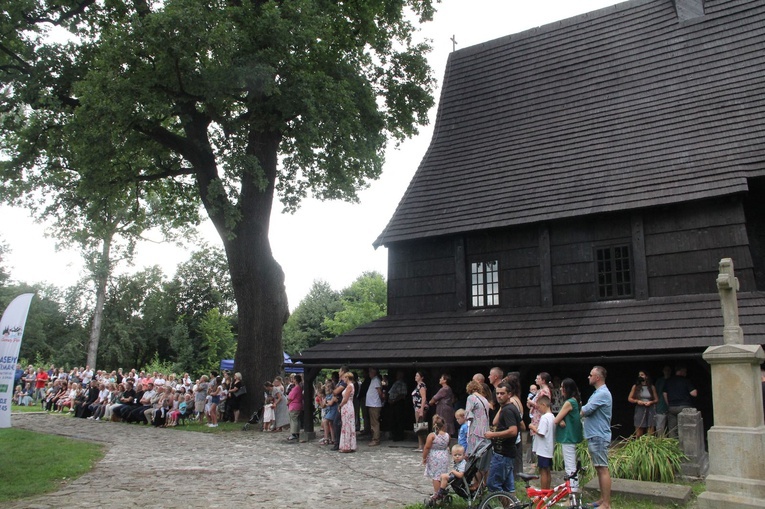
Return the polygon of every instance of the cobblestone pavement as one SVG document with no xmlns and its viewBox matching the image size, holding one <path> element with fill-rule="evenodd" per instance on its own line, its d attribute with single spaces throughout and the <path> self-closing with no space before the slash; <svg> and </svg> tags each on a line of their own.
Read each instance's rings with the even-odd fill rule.
<svg viewBox="0 0 765 509">
<path fill-rule="evenodd" d="M 432 492 L 431 482 L 424 477 L 420 454 L 412 451 L 414 442 L 393 443 L 384 441 L 380 447 L 368 447 L 366 440 L 359 440 L 357 453 L 340 454 L 317 442 L 293 443 L 286 441 L 288 434 L 253 431 L 238 431 L 215 434 L 155 428 L 143 425 L 101 422 L 40 413 L 36 414 L 13 414 L 12 427 L 108 444 L 106 454 L 93 470 L 54 493 L 4 505 L 9 509 L 48 509 L 66 507 L 97 508 L 264 508 L 310 507 L 315 508 L 402 508 L 406 505 L 422 501 Z"/>
</svg>

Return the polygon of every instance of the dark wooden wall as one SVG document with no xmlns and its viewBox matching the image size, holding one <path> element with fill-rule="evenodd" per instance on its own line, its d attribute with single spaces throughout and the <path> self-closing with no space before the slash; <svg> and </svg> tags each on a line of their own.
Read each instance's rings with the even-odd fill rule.
<svg viewBox="0 0 765 509">
<path fill-rule="evenodd" d="M 597 301 L 597 293 L 594 255 L 595 248 L 620 244 L 631 244 L 632 231 L 629 214 L 611 214 L 606 216 L 599 216 L 580 218 L 576 220 L 557 222 L 549 226 L 550 236 L 553 304 L 566 304 Z"/>
<path fill-rule="evenodd" d="M 707 293 L 718 293 L 715 282 L 720 258 L 732 258 L 742 291 L 751 291 L 755 289 L 752 259 L 749 250 L 744 211 L 741 203 L 738 199 L 727 198 L 718 200 L 708 200 L 691 204 L 657 208 L 643 213 L 649 292 L 651 297 Z"/>
<path fill-rule="evenodd" d="M 388 314 L 392 315 L 446 311 L 455 310 L 457 303 L 455 259 L 455 244 L 453 239 L 438 239 L 394 245 L 390 247 L 388 257 Z"/>
<path fill-rule="evenodd" d="M 751 258 L 753 263 L 753 267 L 756 289 L 760 291 L 765 291 L 765 181 L 765 177 L 749 179 L 749 192 L 743 202 L 745 215 L 747 222 L 747 229 Z"/>
<path fill-rule="evenodd" d="M 540 266 L 539 262 L 540 254 L 538 232 L 537 227 L 521 227 L 513 229 L 507 229 L 466 236 L 466 255 L 467 259 L 466 274 L 472 261 L 495 259 L 499 261 L 500 275 L 500 306 L 506 307 L 540 306 Z M 470 292 L 468 287 L 465 292 Z"/>
<path fill-rule="evenodd" d="M 717 292 L 715 282 L 719 260 L 726 257 L 733 258 L 742 291 L 756 290 L 753 251 L 762 271 L 761 286 L 765 286 L 765 208 L 759 206 L 765 198 L 765 185 L 761 194 L 746 207 L 740 198 L 725 198 L 629 212 L 586 217 L 551 223 L 487 231 L 460 236 L 389 245 L 388 313 L 392 315 L 465 310 L 469 301 L 469 268 L 472 261 L 500 260 L 500 306 L 505 307 L 544 306 L 597 301 L 595 248 L 628 243 L 632 248 L 633 299 Z M 750 216 L 749 231 L 759 240 L 750 247 L 746 215 Z"/>
</svg>

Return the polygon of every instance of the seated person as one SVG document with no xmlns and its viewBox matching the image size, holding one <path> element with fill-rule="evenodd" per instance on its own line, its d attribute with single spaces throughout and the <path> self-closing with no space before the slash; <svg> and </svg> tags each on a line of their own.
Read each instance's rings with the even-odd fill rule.
<svg viewBox="0 0 765 509">
<path fill-rule="evenodd" d="M 121 419 L 126 419 L 127 417 L 134 409 L 138 407 L 138 403 L 143 396 L 144 393 L 142 384 L 138 383 L 135 390 L 133 387 L 133 383 L 130 381 L 127 382 L 127 388 L 120 399 L 120 405 L 112 409 L 112 416 L 118 420 Z"/>
<path fill-rule="evenodd" d="M 29 406 L 32 402 L 32 398 L 23 390 L 21 385 L 20 384 L 16 386 L 15 392 L 12 398 L 12 403 L 22 406 Z"/>
<path fill-rule="evenodd" d="M 456 443 L 451 449 L 451 453 L 454 463 L 454 468 L 447 473 L 441 474 L 440 485 L 439 491 L 430 497 L 426 504 L 429 507 L 441 500 L 447 495 L 447 486 L 456 479 L 462 479 L 464 476 L 466 467 L 465 450 L 463 446 Z"/>
<path fill-rule="evenodd" d="M 125 422 L 137 422 L 145 424 L 148 422 L 145 412 L 153 407 L 153 404 L 159 399 L 159 394 L 154 389 L 153 381 L 146 384 L 147 389 L 146 389 L 139 400 L 139 404 L 128 413 L 125 417 Z"/>
</svg>

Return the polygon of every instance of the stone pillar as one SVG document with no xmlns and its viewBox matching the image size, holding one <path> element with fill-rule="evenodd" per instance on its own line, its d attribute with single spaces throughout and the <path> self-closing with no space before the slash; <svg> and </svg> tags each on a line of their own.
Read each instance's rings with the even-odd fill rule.
<svg viewBox="0 0 765 509">
<path fill-rule="evenodd" d="M 704 428 L 702 415 L 696 408 L 687 408 L 682 410 L 678 417 L 678 430 L 680 446 L 687 459 L 681 465 L 682 474 L 685 476 L 698 478 L 706 476 L 709 467 L 708 460 L 708 455 L 705 447 Z"/>
<path fill-rule="evenodd" d="M 725 344 L 708 348 L 702 357 L 711 365 L 714 417 L 715 424 L 708 433 L 709 453 L 709 474 L 706 480 L 707 491 L 698 496 L 699 509 L 757 508 L 765 508 L 765 425 L 763 421 L 762 392 L 759 366 L 765 358 L 765 353 L 759 345 L 745 345 L 743 339 L 743 332 L 738 323 L 738 314 L 735 293 L 738 289 L 738 281 L 733 275 L 733 264 L 729 258 L 720 261 L 720 274 L 717 281 L 720 292 L 725 323 L 723 333 Z"/>
</svg>

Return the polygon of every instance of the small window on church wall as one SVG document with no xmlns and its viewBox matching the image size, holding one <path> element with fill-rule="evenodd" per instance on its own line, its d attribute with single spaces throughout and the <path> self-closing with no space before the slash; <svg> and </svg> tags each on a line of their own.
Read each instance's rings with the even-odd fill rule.
<svg viewBox="0 0 765 509">
<path fill-rule="evenodd" d="M 499 277 L 498 260 L 486 262 L 477 262 L 471 263 L 471 304 L 473 308 L 499 306 Z"/>
<path fill-rule="evenodd" d="M 630 257 L 630 250 L 628 245 L 599 248 L 596 251 L 596 255 L 598 286 L 598 298 L 602 300 L 617 299 L 632 296 L 631 266 Z"/>
</svg>

